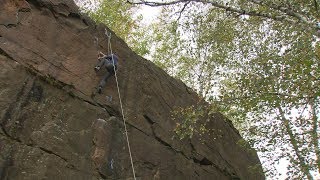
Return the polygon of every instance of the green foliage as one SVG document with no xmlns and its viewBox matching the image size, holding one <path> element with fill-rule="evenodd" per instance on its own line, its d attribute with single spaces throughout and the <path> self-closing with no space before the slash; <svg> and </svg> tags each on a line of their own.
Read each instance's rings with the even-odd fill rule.
<svg viewBox="0 0 320 180">
<path fill-rule="evenodd" d="M 208 132 L 208 131 L 205 127 L 207 122 L 203 120 L 207 117 L 208 117 L 208 108 L 200 105 L 194 106 L 193 105 L 188 107 L 184 108 L 179 107 L 174 110 L 172 115 L 172 119 L 176 121 L 177 125 L 174 131 L 179 139 L 192 138 L 193 135 L 196 134 L 200 136 L 204 135 L 203 134 Z"/>
<path fill-rule="evenodd" d="M 279 0 L 275 1 L 268 0 L 261 3 L 253 3 L 253 1 L 230 1 L 229 6 L 246 10 L 246 12 L 257 12 L 268 14 L 270 18 L 262 18 L 258 16 L 245 16 L 215 8 L 207 4 L 191 3 L 183 10 L 181 18 L 177 12 L 182 9 L 183 5 L 165 7 L 160 22 L 154 25 L 154 37 L 152 41 L 156 49 L 152 56 L 154 61 L 172 75 L 182 80 L 228 116 L 250 144 L 258 151 L 263 162 L 265 171 L 269 177 L 276 177 L 280 175 L 274 170 L 276 162 L 284 158 L 289 160 L 288 177 L 301 179 L 305 178 L 312 179 L 311 171 L 320 171 L 319 161 L 320 157 L 318 140 L 319 135 L 320 71 L 320 44 L 316 37 L 316 30 L 311 22 L 315 23 L 320 17 L 312 1 L 283 1 Z M 183 138 L 192 136 L 195 131 L 195 127 L 199 126 L 198 116 L 204 116 L 196 109 L 189 108 L 175 112 L 185 120 L 177 126 L 176 133 Z M 282 16 L 281 20 L 274 18 Z"/>
<path fill-rule="evenodd" d="M 122 38 L 126 39 L 128 34 L 131 32 L 135 25 L 134 19 L 132 17 L 132 12 L 130 11 L 131 7 L 130 5 L 125 2 L 127 1 L 119 0 L 121 1 L 115 0 L 103 0 L 105 1 L 101 1 L 98 7 L 95 11 L 88 11 L 88 13 L 96 22 L 105 24 L 111 29 L 116 32 L 116 34 Z"/>
<path fill-rule="evenodd" d="M 310 170 L 313 168 L 317 169 L 316 164 L 311 163 L 315 157 L 310 154 L 314 153 L 312 146 L 316 149 L 319 148 L 311 142 L 310 135 L 312 121 L 309 117 L 309 108 L 311 99 L 319 99 L 315 92 L 319 92 L 319 80 L 315 81 L 316 77 L 319 77 L 319 59 L 316 58 L 313 45 L 314 38 L 311 34 L 303 33 L 303 29 L 295 26 L 275 23 L 273 24 L 269 23 L 268 28 L 272 33 L 264 31 L 256 31 L 253 39 L 239 39 L 243 44 L 251 42 L 250 46 L 243 46 L 242 50 L 245 61 L 242 61 L 234 70 L 241 69 L 240 73 L 233 73 L 228 75 L 229 82 L 234 88 L 228 88 L 221 83 L 222 101 L 231 103 L 238 108 L 238 114 L 246 114 L 246 123 L 237 124 L 243 133 L 248 139 L 252 139 L 257 150 L 261 152 L 266 152 L 262 157 L 276 160 L 284 157 L 288 157 L 292 165 L 289 167 L 290 177 L 295 178 L 302 178 L 310 175 Z M 279 151 L 280 149 L 281 153 L 275 154 L 269 152 Z M 319 110 L 319 102 L 317 102 L 317 107 L 313 107 Z M 256 41 L 264 43 L 252 43 Z M 248 37 L 248 33 L 244 36 Z M 233 119 L 237 120 L 235 116 Z"/>
<path fill-rule="evenodd" d="M 139 54 L 142 55 L 149 53 L 149 43 L 148 38 L 147 29 L 141 28 L 139 23 L 142 19 L 141 15 L 136 17 L 134 12 L 138 9 L 137 8 L 129 4 L 124 0 L 104 0 L 99 3 L 96 9 L 83 9 L 95 22 L 104 24 L 113 31 L 121 38 L 125 40 L 132 49 Z"/>
</svg>

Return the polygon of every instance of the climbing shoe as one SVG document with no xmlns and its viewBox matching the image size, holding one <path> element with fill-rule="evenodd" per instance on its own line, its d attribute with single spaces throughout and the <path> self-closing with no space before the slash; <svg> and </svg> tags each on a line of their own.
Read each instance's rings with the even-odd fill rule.
<svg viewBox="0 0 320 180">
<path fill-rule="evenodd" d="M 98 92 L 100 95 L 102 92 L 102 86 L 101 88 L 99 85 L 97 93 Z"/>
</svg>

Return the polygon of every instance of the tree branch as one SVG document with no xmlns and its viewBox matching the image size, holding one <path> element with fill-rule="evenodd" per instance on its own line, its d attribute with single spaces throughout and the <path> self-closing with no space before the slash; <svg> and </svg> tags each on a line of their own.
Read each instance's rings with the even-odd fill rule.
<svg viewBox="0 0 320 180">
<path fill-rule="evenodd" d="M 251 2 L 259 5 L 268 7 L 275 10 L 279 11 L 287 15 L 297 19 L 302 22 L 306 24 L 314 24 L 313 26 L 316 28 L 317 28 L 316 25 L 312 22 L 307 20 L 302 14 L 295 12 L 289 8 L 271 3 L 268 4 L 263 1 L 259 0 L 248 0 Z"/>
<path fill-rule="evenodd" d="M 299 162 L 299 167 L 302 173 L 306 176 L 308 180 L 312 180 L 313 179 L 311 173 L 310 175 L 310 170 L 309 166 L 306 165 L 306 158 L 304 157 L 299 149 L 299 144 L 297 140 L 296 136 L 293 131 L 293 129 L 290 125 L 290 124 L 289 120 L 285 117 L 285 113 L 280 105 L 278 107 L 279 114 L 282 121 L 289 136 L 289 140 L 294 150 L 295 155 L 296 155 Z"/>
<path fill-rule="evenodd" d="M 318 0 L 314 0 L 315 11 L 316 10 L 318 13 L 319 7 Z"/>
<path fill-rule="evenodd" d="M 134 2 L 130 0 L 127 0 L 127 3 L 137 5 L 145 5 L 153 7 L 164 6 L 172 5 L 181 3 L 191 1 L 193 0 L 178 0 L 170 2 L 157 2 L 149 1 L 139 0 L 138 2 Z"/>
<path fill-rule="evenodd" d="M 165 6 L 183 3 L 190 2 L 194 2 L 206 4 L 210 4 L 215 7 L 218 8 L 223 9 L 226 11 L 236 13 L 240 15 L 244 15 L 260 17 L 271 19 L 277 21 L 286 21 L 290 23 L 294 23 L 297 22 L 292 19 L 288 18 L 288 16 L 292 17 L 305 24 L 307 24 L 313 28 L 318 29 L 320 29 L 314 22 L 308 20 L 302 15 L 298 13 L 291 10 L 291 9 L 273 4 L 269 4 L 265 3 L 261 0 L 248 0 L 251 2 L 257 4 L 261 6 L 266 6 L 270 8 L 271 9 L 276 10 L 284 14 L 273 15 L 269 13 L 262 12 L 258 12 L 253 10 L 247 10 L 233 7 L 219 3 L 215 1 L 201 0 L 175 0 L 167 2 L 161 2 L 149 1 L 139 0 L 135 3 L 134 0 L 127 0 L 128 3 L 138 5 L 145 5 L 153 7 L 160 6 Z"/>
<path fill-rule="evenodd" d="M 258 93 L 245 96 L 236 97 L 224 99 L 222 102 L 227 102 L 238 100 L 244 99 L 257 98 L 261 97 L 262 96 L 266 96 L 287 97 L 302 99 L 310 99 L 315 97 L 311 96 L 302 96 L 302 95 L 300 96 L 291 94 L 287 94 L 274 92 L 263 92 L 265 93 L 258 92 Z M 222 101 L 214 101 L 216 102 L 220 102 Z"/>
<path fill-rule="evenodd" d="M 318 107 L 316 105 L 315 99 L 313 99 L 310 104 L 312 110 L 311 114 L 312 120 L 312 132 L 311 130 L 312 138 L 312 143 L 314 147 L 316 156 L 316 166 L 319 173 L 320 173 L 320 151 L 319 142 L 318 127 L 318 123 L 319 123 L 317 115 L 317 111 Z"/>
<path fill-rule="evenodd" d="M 182 13 L 190 2 L 191 1 L 187 2 L 186 2 L 183 7 L 179 12 L 179 16 L 177 20 L 178 21 L 179 21 L 182 15 Z"/>
</svg>

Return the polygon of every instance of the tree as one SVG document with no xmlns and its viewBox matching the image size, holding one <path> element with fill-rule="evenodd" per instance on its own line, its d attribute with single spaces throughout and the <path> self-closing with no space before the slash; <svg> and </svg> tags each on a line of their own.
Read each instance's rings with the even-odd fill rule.
<svg viewBox="0 0 320 180">
<path fill-rule="evenodd" d="M 292 23 L 294 23 L 298 21 L 304 24 L 307 24 L 312 27 L 318 28 L 315 24 L 316 20 L 319 19 L 318 6 L 317 0 L 309 1 L 295 0 L 291 1 L 285 0 L 279 0 L 273 1 L 269 0 L 265 1 L 259 0 L 250 0 L 246 1 L 242 0 L 230 2 L 231 1 L 219 0 L 169 0 L 164 2 L 139 0 L 137 1 L 127 0 L 128 3 L 137 5 L 138 4 L 142 4 L 150 6 L 163 6 L 179 4 L 183 4 L 187 5 L 191 2 L 206 4 L 210 4 L 212 7 L 217 8 L 240 15 L 244 15 L 262 17 L 270 19 L 277 21 L 286 21 Z"/>
<path fill-rule="evenodd" d="M 260 156 L 267 159 L 265 167 L 268 175 L 272 177 L 279 175 L 272 172 L 272 168 L 276 162 L 283 158 L 289 160 L 288 173 L 288 178 L 303 178 L 312 179 L 313 173 L 320 174 L 319 125 L 320 63 L 319 59 L 320 51 L 319 41 L 316 36 L 319 28 L 316 24 L 320 18 L 318 1 L 284 0 L 265 0 L 233 1 L 228 3 L 224 1 L 198 0 L 177 0 L 172 1 L 158 2 L 141 1 L 129 3 L 136 4 L 143 4 L 151 6 L 165 6 L 163 23 L 154 27 L 159 30 L 155 40 L 157 48 L 154 57 L 155 61 L 172 75 L 181 79 L 194 88 L 209 101 L 213 104 L 219 103 L 218 110 L 225 112 L 234 122 L 245 138 L 260 152 Z"/>
<path fill-rule="evenodd" d="M 247 57 L 246 61 L 242 62 L 238 68 L 243 72 L 235 74 L 230 74 L 228 81 L 223 85 L 227 84 L 233 88 L 222 87 L 224 95 L 223 100 L 241 109 L 242 113 L 246 113 L 246 118 L 251 120 L 247 121 L 247 125 L 243 127 L 248 133 L 249 138 L 255 141 L 255 144 L 262 144 L 262 146 L 256 146 L 261 152 L 265 151 L 270 152 L 279 151 L 278 155 L 266 153 L 266 157 L 270 159 L 278 160 L 283 157 L 289 158 L 291 165 L 289 168 L 290 176 L 294 178 L 302 178 L 306 176 L 308 179 L 312 179 L 311 170 L 319 171 L 319 146 L 318 141 L 319 133 L 318 129 L 319 123 L 317 115 L 319 111 L 319 79 L 315 80 L 319 75 L 319 59 L 316 55 L 312 43 L 312 36 L 308 36 L 299 34 L 288 36 L 283 39 L 278 37 L 289 32 L 286 30 L 282 34 L 280 29 L 276 29 L 279 35 L 273 35 L 269 37 L 262 36 L 261 38 L 255 37 L 258 42 L 266 43 L 270 46 L 263 47 L 261 44 L 251 45 L 252 51 L 247 51 L 248 55 L 256 54 L 251 58 Z M 277 46 L 275 42 L 279 41 L 284 44 Z M 281 48 L 287 48 L 285 52 L 281 53 Z M 291 43 L 286 43 L 284 39 L 288 40 Z M 270 40 L 272 43 L 265 42 Z"/>
<path fill-rule="evenodd" d="M 148 40 L 147 42 L 148 37 L 145 32 L 146 30 L 140 27 L 141 16 L 136 16 L 135 13 L 137 7 L 128 4 L 123 0 L 116 0 L 90 1 L 81 1 L 77 2 L 82 6 L 82 11 L 88 14 L 92 19 L 98 23 L 104 24 L 113 31 L 120 37 L 126 41 L 131 48 L 140 55 L 144 55 L 150 52 L 147 50 L 148 44 Z"/>
</svg>

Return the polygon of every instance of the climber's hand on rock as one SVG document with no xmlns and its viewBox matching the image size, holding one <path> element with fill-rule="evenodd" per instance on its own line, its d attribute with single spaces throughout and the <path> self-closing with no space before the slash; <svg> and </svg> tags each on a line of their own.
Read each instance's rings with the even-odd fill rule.
<svg viewBox="0 0 320 180">
<path fill-rule="evenodd" d="M 93 68 L 95 69 L 94 70 L 97 72 L 101 69 L 99 68 L 101 67 L 97 66 Z"/>
</svg>

